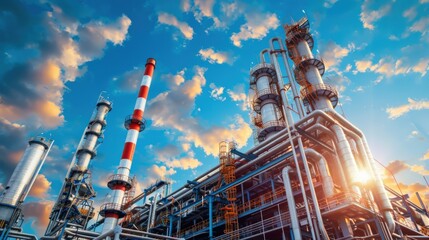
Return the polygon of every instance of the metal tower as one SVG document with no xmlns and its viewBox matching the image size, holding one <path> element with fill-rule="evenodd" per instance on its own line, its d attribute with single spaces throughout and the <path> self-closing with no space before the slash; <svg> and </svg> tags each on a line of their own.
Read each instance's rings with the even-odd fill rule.
<svg viewBox="0 0 429 240">
<path fill-rule="evenodd" d="M 229 234 L 230 239 L 233 240 L 239 239 L 239 235 L 237 232 L 239 226 L 238 221 L 238 216 L 237 207 L 235 201 L 237 200 L 236 193 L 237 192 L 236 187 L 231 187 L 226 190 L 226 199 L 228 200 L 228 204 L 224 207 L 223 207 L 225 219 L 225 234 Z M 236 180 L 235 173 L 236 168 L 235 165 L 235 161 L 232 155 L 231 150 L 236 148 L 234 142 L 221 141 L 219 145 L 220 173 L 221 171 L 225 185 L 232 183 Z"/>
<path fill-rule="evenodd" d="M 292 59 L 296 67 L 294 71 L 297 83 L 301 85 L 301 97 L 303 100 L 305 106 L 307 106 L 309 112 L 313 110 L 319 109 L 321 110 L 326 108 L 333 109 L 338 103 L 338 94 L 335 88 L 323 82 L 322 77 L 325 71 L 325 67 L 323 61 L 313 56 L 311 51 L 314 45 L 314 41 L 309 29 L 309 22 L 305 17 L 297 23 L 285 26 L 286 36 L 287 38 L 286 43 L 289 53 L 290 58 Z"/>
<path fill-rule="evenodd" d="M 0 196 L 0 230 L 3 229 L 0 233 L 0 239 L 6 239 L 11 231 L 12 227 L 17 227 L 16 224 L 21 215 L 21 206 L 30 190 L 48 154 L 53 143 L 53 140 L 40 136 L 29 139 L 27 147 L 20 161 L 16 167 L 3 192 Z"/>
<path fill-rule="evenodd" d="M 103 133 L 106 126 L 106 115 L 112 108 L 112 103 L 104 97 L 100 95 L 88 125 L 85 129 L 77 150 L 73 158 L 61 190 L 49 218 L 50 220 L 44 236 L 56 236 L 61 238 L 61 233 L 68 225 L 78 226 L 84 229 L 88 223 L 94 216 L 93 199 L 96 195 L 91 182 L 91 173 L 88 168 L 90 162 L 96 155 L 96 149 L 102 141 L 103 137 Z"/>
<path fill-rule="evenodd" d="M 259 143 L 263 141 L 285 127 L 284 116 L 281 106 L 281 101 L 278 86 L 278 78 L 274 67 L 272 64 L 266 63 L 264 56 L 264 51 L 260 53 L 261 63 L 252 68 L 250 72 L 251 78 L 250 87 L 254 92 L 254 97 L 251 99 L 254 112 L 253 121 L 257 128 L 256 137 Z"/>
<path fill-rule="evenodd" d="M 117 170 L 117 173 L 109 177 L 108 186 L 112 191 L 112 199 L 110 203 L 106 203 L 100 207 L 100 213 L 105 219 L 102 232 L 105 233 L 113 229 L 118 223 L 118 219 L 123 217 L 126 215 L 121 204 L 124 204 L 124 192 L 130 190 L 132 186 L 130 177 L 129 176 L 133 157 L 139 133 L 144 130 L 145 124 L 143 117 L 149 90 L 152 79 L 153 72 L 155 68 L 155 59 L 149 58 L 147 60 L 144 75 L 140 87 L 137 100 L 134 109 L 133 114 L 127 117 L 124 124 L 127 131 L 126 139 L 120 163 Z"/>
</svg>

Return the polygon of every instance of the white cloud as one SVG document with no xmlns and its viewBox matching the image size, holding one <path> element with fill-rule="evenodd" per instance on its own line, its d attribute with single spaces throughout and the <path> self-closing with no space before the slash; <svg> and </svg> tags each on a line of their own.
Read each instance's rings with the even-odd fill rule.
<svg viewBox="0 0 429 240">
<path fill-rule="evenodd" d="M 429 160 L 429 150 L 427 150 L 427 152 L 419 159 L 422 160 Z"/>
<path fill-rule="evenodd" d="M 355 87 L 357 88 L 352 91 L 356 92 L 363 92 L 364 90 L 365 89 L 361 86 L 357 86 L 359 87 Z"/>
<path fill-rule="evenodd" d="M 227 92 L 232 101 L 237 102 L 237 106 L 238 106 L 242 109 L 240 110 L 247 111 L 249 108 L 248 97 L 244 91 L 244 86 L 245 85 L 241 84 L 234 87 L 233 90 L 229 89 L 228 88 Z"/>
<path fill-rule="evenodd" d="M 189 80 L 185 80 L 185 82 L 178 86 L 170 88 L 168 91 L 161 93 L 149 102 L 148 113 L 152 120 L 155 127 L 160 127 L 170 129 L 178 132 L 179 140 L 180 144 L 187 143 L 192 144 L 196 147 L 201 147 L 206 154 L 216 156 L 218 149 L 218 143 L 222 140 L 230 138 L 234 138 L 239 147 L 245 146 L 252 131 L 250 127 L 241 117 L 237 116 L 234 118 L 234 122 L 227 127 L 211 126 L 204 125 L 201 121 L 192 115 L 195 107 L 195 100 L 202 92 L 202 88 L 206 85 L 205 73 L 206 69 L 197 66 L 194 70 L 196 74 Z"/>
<path fill-rule="evenodd" d="M 325 0 L 324 4 L 323 5 L 324 7 L 329 8 L 333 6 L 338 0 Z"/>
<path fill-rule="evenodd" d="M 92 31 L 97 32 L 107 40 L 111 41 L 112 42 L 116 45 L 122 45 L 123 42 L 126 38 L 128 31 L 129 26 L 131 25 L 131 20 L 126 16 L 124 15 L 118 19 L 117 22 L 107 25 L 100 21 L 92 22 L 86 26 L 90 31 Z"/>
<path fill-rule="evenodd" d="M 429 69 L 429 59 L 420 59 L 418 63 L 414 66 L 412 68 L 413 71 L 416 72 L 421 73 L 421 75 L 422 77 L 426 75 L 426 74 Z"/>
<path fill-rule="evenodd" d="M 31 221 L 31 224 L 32 228 L 36 230 L 39 235 L 43 235 L 44 232 L 49 222 L 49 216 L 54 205 L 54 202 L 50 201 L 43 201 L 39 202 L 28 202 L 24 204 L 23 205 L 23 212 L 27 219 Z"/>
<path fill-rule="evenodd" d="M 215 52 L 212 48 L 209 48 L 205 49 L 200 49 L 198 55 L 204 60 L 206 60 L 213 64 L 214 63 L 222 64 L 225 63 L 232 64 L 234 60 L 229 56 L 231 55 L 226 52 Z"/>
<path fill-rule="evenodd" d="M 397 41 L 400 40 L 397 36 L 393 35 L 389 35 L 388 39 L 393 41 Z"/>
<path fill-rule="evenodd" d="M 381 75 L 377 77 L 375 81 L 374 79 L 374 84 L 376 85 L 380 83 L 384 80 L 384 77 Z"/>
<path fill-rule="evenodd" d="M 326 46 L 325 48 L 326 50 L 322 53 L 322 57 L 325 65 L 328 70 L 330 67 L 337 66 L 342 60 L 342 58 L 346 57 L 349 53 L 350 52 L 350 48 L 354 49 L 354 44 L 350 46 L 349 47 L 349 48 L 342 47 L 333 42 L 329 42 Z"/>
<path fill-rule="evenodd" d="M 203 17 L 207 17 L 209 18 L 213 16 L 213 10 L 214 0 L 194 0 L 195 9 L 194 13 L 195 19 L 200 23 Z"/>
<path fill-rule="evenodd" d="M 409 29 L 412 32 L 419 32 L 423 35 L 422 36 L 428 33 L 429 31 L 429 17 L 425 17 L 427 18 L 423 18 L 414 23 Z"/>
<path fill-rule="evenodd" d="M 18 47 L 26 58 L 21 63 L 10 66 L 0 81 L 0 115 L 12 122 L 19 121 L 29 121 L 32 128 L 54 128 L 62 124 L 64 120 L 62 105 L 65 82 L 74 81 L 85 73 L 86 69 L 85 64 L 95 59 L 102 57 L 105 49 L 109 43 L 120 46 L 126 39 L 131 21 L 128 17 L 124 15 L 115 20 L 93 20 L 86 22 L 70 15 L 68 20 L 63 14 L 67 10 L 51 4 L 53 11 L 40 14 L 47 17 L 42 20 L 35 17 L 30 25 L 20 24 L 31 29 L 20 29 L 19 31 L 34 34 L 32 28 L 43 29 L 44 33 L 37 38 L 31 37 L 25 41 L 25 33 L 21 37 L 27 47 Z M 18 4 L 13 11 L 20 11 L 13 23 L 6 22 L 5 24 L 16 24 L 23 20 L 18 15 L 27 12 L 26 8 Z M 31 85 L 27 83 L 31 80 Z M 10 50 L 14 50 L 13 46 Z"/>
<path fill-rule="evenodd" d="M 352 65 L 351 64 L 347 64 L 347 65 L 344 71 L 346 72 L 350 72 L 350 71 L 352 67 Z"/>
<path fill-rule="evenodd" d="M 350 79 L 341 72 L 334 70 L 334 74 L 330 75 L 324 77 L 324 81 L 325 83 L 330 85 L 335 86 L 335 87 L 339 93 L 343 93 L 348 85 L 350 84 Z"/>
<path fill-rule="evenodd" d="M 389 78 L 395 75 L 406 74 L 411 72 L 420 73 L 423 78 L 426 74 L 429 69 L 429 59 L 421 59 L 413 66 L 404 62 L 406 58 L 400 59 L 395 59 L 391 57 L 386 57 L 381 59 L 376 63 L 374 63 L 370 60 L 360 60 L 355 62 L 356 70 L 359 72 L 363 72 L 370 71 L 381 74 Z"/>
<path fill-rule="evenodd" d="M 30 190 L 29 195 L 32 196 L 36 197 L 40 199 L 43 199 L 47 197 L 47 193 L 51 187 L 51 182 L 48 181 L 45 175 L 41 174 L 38 174 L 34 183 L 31 189 Z"/>
<path fill-rule="evenodd" d="M 367 70 L 371 70 L 372 66 L 372 61 L 370 60 L 362 60 L 360 61 L 356 61 L 355 64 L 357 71 L 362 72 L 366 72 Z"/>
<path fill-rule="evenodd" d="M 198 160 L 194 158 L 194 152 L 189 150 L 188 148 L 188 150 L 184 156 L 179 156 L 182 155 L 180 150 L 177 146 L 173 145 L 167 145 L 159 149 L 155 149 L 155 154 L 158 160 L 165 164 L 168 168 L 174 169 L 179 168 L 185 170 L 190 169 L 194 169 L 203 164 Z M 184 146 L 190 148 L 190 144 L 189 146 Z"/>
<path fill-rule="evenodd" d="M 216 100 L 223 101 L 227 100 L 226 99 L 226 97 L 222 96 L 224 92 L 224 87 L 218 87 L 213 83 L 212 83 L 208 86 L 213 90 L 210 93 L 210 97 Z"/>
<path fill-rule="evenodd" d="M 415 172 L 421 175 L 425 176 L 429 175 L 429 170 L 427 170 L 424 166 L 420 165 L 409 165 L 411 171 Z M 429 155 L 427 156 L 428 158 L 429 156 Z"/>
<path fill-rule="evenodd" d="M 189 26 L 186 22 L 180 22 L 176 17 L 172 15 L 167 13 L 161 12 L 158 16 L 158 22 L 162 24 L 164 24 L 175 27 L 179 30 L 186 39 L 191 40 L 193 39 L 193 35 L 194 33 L 193 28 Z"/>
<path fill-rule="evenodd" d="M 161 79 L 165 81 L 171 86 L 178 86 L 185 82 L 184 76 L 185 72 L 186 69 L 183 69 L 177 73 L 173 75 L 174 74 L 165 74 L 161 76 Z"/>
<path fill-rule="evenodd" d="M 374 30 L 374 23 L 383 17 L 390 11 L 391 7 L 391 3 L 389 3 L 381 7 L 377 10 L 373 10 L 369 9 L 369 4 L 372 2 L 369 0 L 365 0 L 361 7 L 361 10 L 360 19 L 363 24 L 364 28 L 371 29 L 369 30 Z"/>
<path fill-rule="evenodd" d="M 181 3 L 181 9 L 185 12 L 189 12 L 191 7 L 191 5 L 190 0 L 182 0 Z"/>
<path fill-rule="evenodd" d="M 140 188 L 144 189 L 148 187 L 156 182 L 160 180 L 168 181 L 168 182 L 172 183 L 171 176 L 175 174 L 176 172 L 177 171 L 172 168 L 168 168 L 165 166 L 159 166 L 155 164 L 150 167 L 146 169 L 146 177 L 140 183 Z"/>
<path fill-rule="evenodd" d="M 245 41 L 249 39 L 261 39 L 267 35 L 269 31 L 277 28 L 280 24 L 279 20 L 276 14 L 272 14 L 268 13 L 264 14 L 256 13 L 258 14 L 247 14 L 245 15 L 247 22 L 240 27 L 240 32 L 234 33 L 230 38 L 235 46 L 240 47 L 242 46 L 242 41 Z"/>
<path fill-rule="evenodd" d="M 391 119 L 395 119 L 413 110 L 422 110 L 429 109 L 429 101 L 420 100 L 420 101 L 413 100 L 412 98 L 408 98 L 408 103 L 400 106 L 396 107 L 387 108 L 386 111 L 389 115 L 390 120 Z"/>
<path fill-rule="evenodd" d="M 228 3 L 224 2 L 223 2 L 221 4 L 221 9 L 225 16 L 234 20 L 243 12 L 243 8 L 241 8 L 239 7 L 237 2 Z"/>
<path fill-rule="evenodd" d="M 417 16 L 416 7 L 415 6 L 408 9 L 403 12 L 402 16 L 408 19 L 408 20 L 412 20 Z"/>
</svg>

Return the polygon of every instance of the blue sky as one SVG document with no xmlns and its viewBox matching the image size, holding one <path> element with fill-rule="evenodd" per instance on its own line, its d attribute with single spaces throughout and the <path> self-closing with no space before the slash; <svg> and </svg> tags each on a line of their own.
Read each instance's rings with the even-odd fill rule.
<svg viewBox="0 0 429 240">
<path fill-rule="evenodd" d="M 1 1 L 0 6 L 0 123 L 0 183 L 4 186 L 20 158 L 29 137 L 42 133 L 54 138 L 55 144 L 24 207 L 26 217 L 25 228 L 31 232 L 43 231 L 53 202 L 59 191 L 69 163 L 82 133 L 88 122 L 100 92 L 106 91 L 114 105 L 107 118 L 108 123 L 103 144 L 98 149 L 98 155 L 91 165 L 94 186 L 98 192 L 97 201 L 101 202 L 108 191 L 105 178 L 114 171 L 119 161 L 126 133 L 123 127 L 124 116 L 131 114 L 137 93 L 135 86 L 141 79 L 147 57 L 156 58 L 157 64 L 146 109 L 147 128 L 139 138 L 131 172 L 136 175 L 142 188 L 158 178 L 172 179 L 174 189 L 216 165 L 218 142 L 228 138 L 234 138 L 243 152 L 253 145 L 246 96 L 248 89 L 249 69 L 259 62 L 259 52 L 268 46 L 269 39 L 278 36 L 284 38 L 283 25 L 304 16 L 303 9 L 308 16 L 315 39 L 314 53 L 322 57 L 327 68 L 328 82 L 337 86 L 341 93 L 341 108 L 336 108 L 366 134 L 375 158 L 391 169 L 399 181 L 403 192 L 422 191 L 428 203 L 429 197 L 423 175 L 429 175 L 429 129 L 427 122 L 429 115 L 429 49 L 429 1 L 354 1 L 337 0 L 315 1 L 202 1 L 196 0 L 180 1 L 97 1 Z M 392 184 L 391 177 L 385 180 Z"/>
</svg>

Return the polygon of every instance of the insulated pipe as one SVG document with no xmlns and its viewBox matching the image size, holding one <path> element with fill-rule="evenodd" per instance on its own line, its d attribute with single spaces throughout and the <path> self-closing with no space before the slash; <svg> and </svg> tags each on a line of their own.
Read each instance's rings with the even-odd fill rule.
<svg viewBox="0 0 429 240">
<path fill-rule="evenodd" d="M 358 168 L 351 149 L 343 130 L 339 125 L 336 124 L 331 127 L 333 131 L 334 131 L 337 138 L 339 149 L 345 165 L 345 169 L 347 173 L 349 181 L 352 185 L 352 188 L 354 192 L 360 195 L 360 190 L 356 184 L 356 179 L 354 179 L 355 174 L 358 172 Z"/>
<path fill-rule="evenodd" d="M 347 129 L 343 129 L 346 135 L 347 135 L 355 142 L 358 153 L 361 159 L 361 164 L 369 170 L 369 172 L 368 172 L 371 178 L 371 179 L 375 179 L 375 176 L 376 174 L 373 168 L 367 155 L 365 147 L 361 138 L 355 133 L 354 132 Z"/>
<path fill-rule="evenodd" d="M 377 174 L 376 169 L 376 164 L 365 138 L 365 136 L 362 136 L 362 140 L 365 147 L 369 162 L 371 163 L 373 171 L 374 171 L 375 179 L 375 183 L 377 196 L 379 199 L 381 207 L 381 209 L 387 222 L 388 226 L 390 232 L 393 233 L 395 232 L 395 220 L 392 213 L 393 209 L 391 203 L 384 187 L 383 181 L 382 180 L 379 174 Z"/>
<path fill-rule="evenodd" d="M 356 134 L 361 137 L 362 144 L 361 146 L 358 140 L 358 148 L 364 148 L 366 155 L 367 159 L 363 160 L 368 162 L 375 178 L 375 191 L 378 199 L 380 203 L 379 204 L 381 211 L 382 211 L 388 225 L 389 231 L 394 234 L 395 230 L 395 221 L 392 213 L 393 209 L 391 203 L 384 187 L 384 184 L 379 174 L 377 174 L 376 167 L 376 163 L 372 155 L 371 151 L 367 142 L 364 134 L 360 130 L 355 127 L 340 115 L 334 111 L 330 110 L 327 112 L 330 113 L 337 117 L 340 122 L 346 125 L 350 125 L 357 129 Z"/>
<path fill-rule="evenodd" d="M 327 120 L 334 124 L 340 124 L 345 127 L 357 134 L 362 140 L 364 144 L 368 150 L 367 154 L 373 166 L 375 166 L 375 162 L 373 158 L 370 150 L 367 143 L 366 144 L 366 139 L 363 133 L 356 127 L 338 113 L 331 109 L 325 109 L 324 111 L 320 110 L 316 110 L 310 113 L 309 117 L 322 117 Z M 375 190 L 380 200 L 379 205 L 385 219 L 388 224 L 389 230 L 393 233 L 395 230 L 395 222 L 392 213 L 392 205 L 388 199 L 387 194 L 384 188 L 383 182 L 379 176 L 375 178 L 376 189 Z M 302 120 L 296 124 L 301 124 L 306 122 Z M 375 167 L 372 168 L 376 174 Z M 331 115 L 336 118 L 334 119 L 330 116 Z"/>
<path fill-rule="evenodd" d="M 317 162 L 319 168 L 319 172 L 322 178 L 323 185 L 323 189 L 326 197 L 330 197 L 334 195 L 334 185 L 328 169 L 326 160 L 323 155 L 313 149 L 309 148 L 308 147 L 305 151 L 306 156 L 312 159 L 316 162 Z"/>
<path fill-rule="evenodd" d="M 289 173 L 292 169 L 290 166 L 287 166 L 283 168 L 282 173 L 285 191 L 287 198 L 287 203 L 289 211 L 292 227 L 294 238 L 296 240 L 302 240 L 300 227 L 297 213 L 296 208 L 294 196 L 292 189 Z"/>
<path fill-rule="evenodd" d="M 288 120 L 288 122 L 293 123 L 293 119 L 291 113 L 289 102 L 287 96 L 285 86 L 284 88 L 283 76 L 277 60 L 276 53 L 273 46 L 272 41 L 271 44 L 270 59 L 274 66 L 277 73 L 278 85 L 279 90 L 280 88 L 280 95 L 282 100 L 283 106 L 282 105 L 283 112 L 285 116 Z"/>
<path fill-rule="evenodd" d="M 263 65 L 264 64 L 266 63 L 264 54 L 270 51 L 270 49 L 263 49 L 260 53 L 260 61 Z"/>
<path fill-rule="evenodd" d="M 322 238 L 326 240 L 329 240 L 329 237 L 324 226 L 323 221 L 323 220 L 318 202 L 317 196 L 315 190 L 312 180 L 311 174 L 308 165 L 308 163 L 305 152 L 301 137 L 299 135 L 297 138 L 299 150 L 301 154 L 302 162 L 304 166 L 305 173 L 307 177 L 308 185 L 310 190 L 311 196 L 313 200 L 314 210 L 316 214 L 317 221 L 319 226 L 319 230 L 321 231 Z M 298 165 L 297 168 L 299 167 Z"/>
<path fill-rule="evenodd" d="M 285 51 L 285 49 L 281 40 L 281 38 L 277 37 L 275 37 L 271 39 L 270 44 L 271 49 L 275 51 L 274 44 L 274 42 L 278 42 L 281 51 L 281 55 L 284 62 L 284 66 L 286 70 L 290 85 L 291 85 L 292 92 L 296 106 L 297 106 L 298 114 L 300 119 L 304 117 L 304 113 L 301 100 L 297 90 L 295 81 L 291 72 L 290 66 L 288 62 L 286 57 L 287 51 Z M 275 57 L 276 61 L 275 61 L 278 65 L 277 57 Z M 274 52 L 274 56 L 276 56 L 276 52 Z"/>
<path fill-rule="evenodd" d="M 150 215 L 151 217 L 149 222 L 149 218 L 148 221 L 150 224 L 148 224 L 147 232 L 148 231 L 149 233 L 149 229 L 154 225 L 156 217 L 156 212 L 157 202 L 159 198 L 160 200 L 162 196 L 161 193 L 158 193 L 154 198 L 152 206 L 152 211 Z"/>
<path fill-rule="evenodd" d="M 293 155 L 294 163 L 296 166 L 298 179 L 300 184 L 300 187 L 306 211 L 307 218 L 311 234 L 313 239 L 316 239 L 315 233 L 315 229 L 312 222 L 311 215 L 307 198 L 306 191 L 301 173 L 300 166 L 297 156 L 296 150 L 295 149 L 294 140 L 292 136 L 291 130 L 295 130 L 295 126 L 293 122 L 291 123 L 286 119 L 285 124 L 286 122 L 286 126 L 287 134 Z M 303 154 L 304 149 L 302 145 L 302 141 L 299 135 L 298 134 L 297 140 L 298 138 L 298 146 L 300 154 L 301 154 L 303 163 L 307 177 L 310 175 L 307 163 L 305 156 L 305 154 Z M 315 199 L 316 205 L 315 203 L 316 213 L 318 209 L 317 199 Z M 309 182 L 310 186 L 310 190 L 312 186 L 311 178 Z"/>
<path fill-rule="evenodd" d="M 124 146 L 120 163 L 117 169 L 117 173 L 112 180 L 110 185 L 108 184 L 112 191 L 112 204 L 107 206 L 113 207 L 122 205 L 124 193 L 126 189 L 126 186 L 130 184 L 129 175 L 130 170 L 139 133 L 142 129 L 144 120 L 143 117 L 153 73 L 155 66 L 155 59 L 149 58 L 146 63 L 144 75 L 142 79 L 137 99 L 132 116 L 126 120 L 125 125 L 127 129 L 127 134 L 125 144 Z M 105 233 L 114 228 L 117 223 L 120 216 L 118 209 L 114 208 L 112 209 L 106 209 L 105 221 L 102 232 Z"/>
<path fill-rule="evenodd" d="M 270 141 L 264 141 L 248 150 L 245 154 L 254 154 L 259 155 L 267 151 L 276 146 L 283 141 L 287 140 L 289 136 L 288 135 L 288 127 L 280 131 L 275 133 L 270 139 Z M 200 186 L 206 181 L 212 181 L 217 180 L 217 175 L 216 175 L 219 171 L 219 164 L 213 168 L 209 170 L 194 180 L 201 183 L 194 187 Z M 165 198 L 169 198 L 173 196 L 175 200 L 178 200 L 193 189 L 188 189 L 183 186 L 172 193 Z M 236 173 L 242 170 L 255 163 L 255 160 L 251 160 L 253 161 L 248 162 L 243 165 L 241 165 L 237 168 Z M 307 121 L 311 122 L 305 125 L 305 127 L 310 127 L 317 123 L 315 121 L 311 121 L 311 118 L 308 118 L 300 120 L 300 125 Z M 161 209 L 165 208 L 172 203 L 170 202 L 159 208 Z M 239 156 L 236 160 L 238 161 L 243 159 Z"/>
<path fill-rule="evenodd" d="M 246 152 L 246 154 L 254 153 L 254 154 L 263 156 L 264 158 L 267 154 L 260 155 L 274 147 L 278 150 L 281 150 L 277 145 L 283 141 L 285 141 L 288 137 L 287 133 L 288 129 L 283 129 L 272 136 L 270 141 L 264 141 L 259 144 Z M 193 181 L 197 181 L 201 183 L 194 187 L 197 187 L 201 185 L 206 181 L 211 181 L 217 180 L 218 176 L 213 174 L 218 173 L 219 166 L 216 167 L 208 171 Z M 167 198 L 173 196 L 176 201 L 182 198 L 183 196 L 192 191 L 192 189 L 187 189 L 184 187 L 182 187 L 166 197 Z M 259 161 L 262 159 L 258 157 L 257 159 L 245 163 L 245 164 L 241 165 L 236 169 L 236 173 L 247 168 L 253 164 L 255 164 L 255 160 Z M 159 208 L 162 209 L 172 204 L 170 202 Z M 284 144 L 282 146 L 286 148 L 287 144 Z M 237 158 L 238 161 L 242 158 Z M 211 172 L 213 175 L 209 176 Z"/>
<path fill-rule="evenodd" d="M 344 169 L 339 159 L 337 154 L 333 154 L 333 157 L 335 161 L 335 163 L 338 167 L 339 168 L 338 171 L 340 174 L 340 183 L 342 187 L 344 192 L 349 192 L 349 186 L 345 176 Z M 335 141 L 333 140 L 331 140 L 333 147 L 335 152 L 338 152 L 336 147 L 335 145 Z"/>
</svg>

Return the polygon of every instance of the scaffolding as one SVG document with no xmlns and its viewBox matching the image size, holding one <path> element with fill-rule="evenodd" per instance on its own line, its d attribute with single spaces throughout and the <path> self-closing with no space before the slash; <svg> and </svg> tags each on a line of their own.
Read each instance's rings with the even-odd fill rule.
<svg viewBox="0 0 429 240">
<path fill-rule="evenodd" d="M 231 187 L 226 190 L 226 198 L 228 203 L 224 208 L 223 206 L 225 221 L 225 228 L 224 233 L 228 235 L 230 240 L 234 240 L 239 239 L 239 236 L 236 231 L 237 231 L 239 227 L 238 222 L 238 216 L 237 207 L 235 202 L 237 199 L 237 192 L 236 187 Z M 236 168 L 235 165 L 235 161 L 232 155 L 231 150 L 236 148 L 236 144 L 233 142 L 222 141 L 219 145 L 220 173 L 222 173 L 222 177 L 225 184 L 226 185 L 230 184 L 236 180 L 235 173 Z"/>
</svg>

